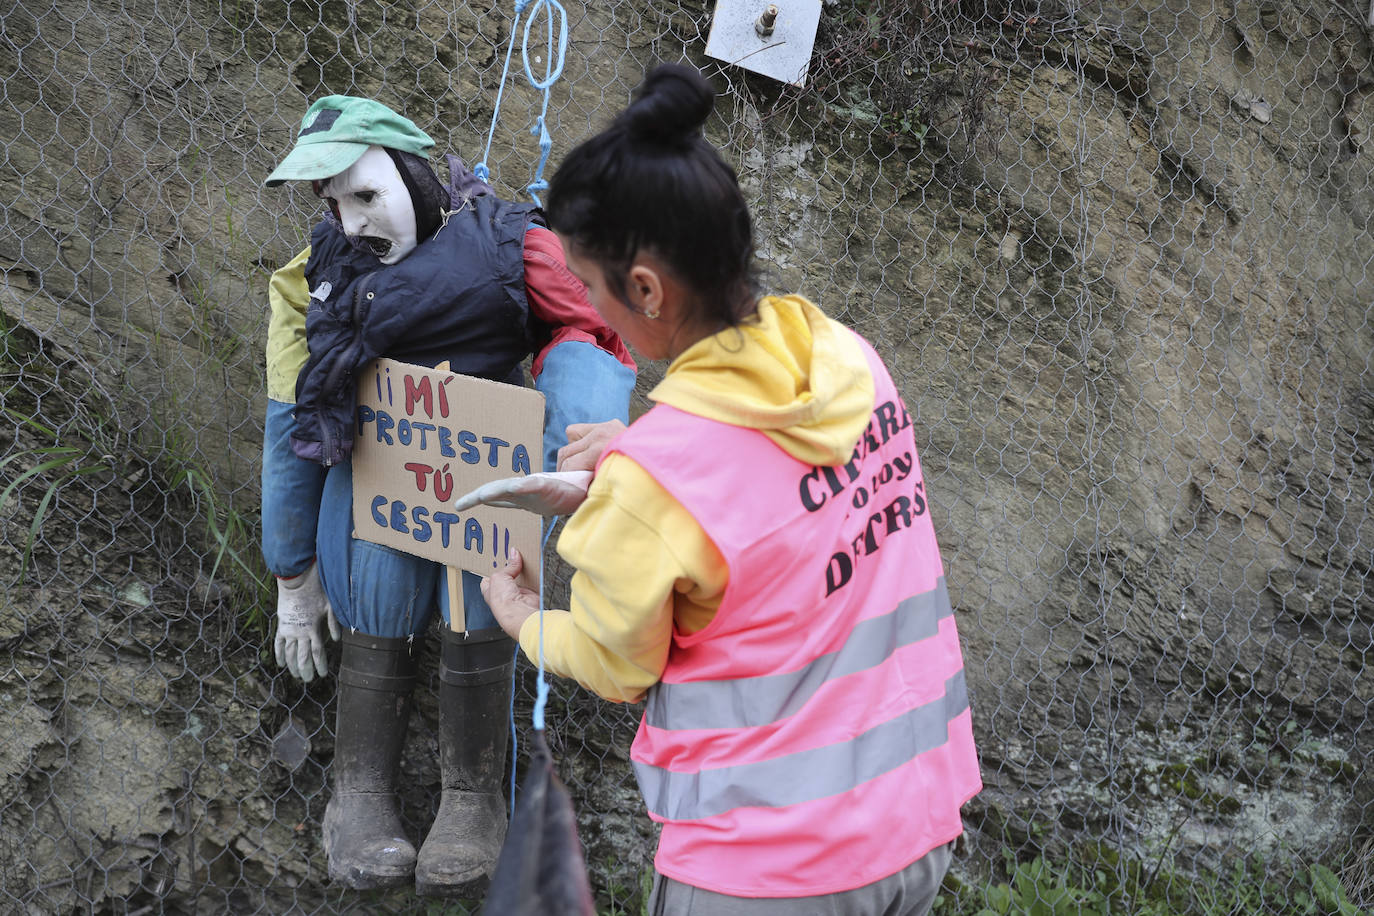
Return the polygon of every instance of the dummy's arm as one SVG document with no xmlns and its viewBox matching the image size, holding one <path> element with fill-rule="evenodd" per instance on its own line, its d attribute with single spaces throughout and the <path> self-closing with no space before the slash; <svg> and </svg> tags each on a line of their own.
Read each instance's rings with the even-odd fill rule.
<svg viewBox="0 0 1374 916">
<path fill-rule="evenodd" d="M 593 475 L 591 471 L 573 471 L 569 472 L 543 472 L 497 480 L 479 487 L 459 498 L 454 504 L 455 511 L 461 512 L 478 505 L 486 505 L 501 508 L 516 508 L 544 516 L 559 516 L 572 514 L 584 500 Z"/>
<path fill-rule="evenodd" d="M 294 410 L 296 378 L 306 358 L 305 315 L 310 300 L 303 269 L 310 252 L 308 248 L 273 274 L 269 284 L 270 319 L 266 359 L 268 396 L 262 462 L 262 495 L 263 555 L 278 584 L 277 630 L 274 642 L 276 661 L 305 682 L 327 672 L 320 620 L 326 620 L 331 634 L 338 638 L 338 627 L 319 579 L 315 558 L 316 533 L 325 468 L 298 458 L 291 449 L 290 436 L 295 427 Z"/>
<path fill-rule="evenodd" d="M 277 577 L 293 577 L 304 572 L 314 559 L 317 522 L 325 469 L 300 459 L 291 450 L 290 437 L 295 429 L 294 405 L 297 376 L 308 355 L 304 323 L 310 299 L 304 269 L 311 249 L 307 248 L 271 276 L 268 293 L 271 310 L 266 356 L 268 395 L 262 465 L 262 496 L 263 551 L 269 570 Z"/>
<path fill-rule="evenodd" d="M 628 422 L 629 398 L 634 386 L 636 365 L 622 341 L 603 321 L 587 299 L 583 286 L 567 268 L 557 236 L 545 229 L 532 228 L 526 233 L 524 260 L 527 296 L 534 318 L 550 332 L 531 365 L 536 388 L 544 394 L 546 403 L 544 471 L 555 470 L 558 449 L 567 442 L 566 427 L 575 423 L 595 423 L 612 419 Z"/>
<path fill-rule="evenodd" d="M 501 479 L 484 484 L 459 498 L 454 505 L 455 511 L 464 511 L 478 505 L 521 509 L 545 516 L 571 515 L 585 499 L 597 464 L 604 451 L 619 433 L 625 430 L 625 425 L 617 419 L 597 424 L 574 424 L 566 428 L 571 442 L 558 452 L 560 470 Z"/>
<path fill-rule="evenodd" d="M 305 316 L 310 301 L 304 268 L 310 252 L 309 247 L 271 275 L 268 292 L 271 309 L 266 357 L 268 395 L 262 465 L 262 515 L 264 556 L 270 571 L 277 577 L 292 577 L 304 572 L 314 559 L 317 521 L 325 470 L 317 464 L 299 459 L 290 448 L 290 437 L 295 428 L 294 410 L 296 378 L 308 355 L 305 336 Z"/>
</svg>

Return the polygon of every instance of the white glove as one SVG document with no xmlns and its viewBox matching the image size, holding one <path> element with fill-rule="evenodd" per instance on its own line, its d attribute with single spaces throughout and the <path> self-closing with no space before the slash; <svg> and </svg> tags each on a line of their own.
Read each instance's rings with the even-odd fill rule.
<svg viewBox="0 0 1374 916">
<path fill-rule="evenodd" d="M 544 472 L 493 481 L 477 488 L 456 500 L 453 508 L 462 511 L 478 505 L 522 509 L 544 516 L 571 515 L 584 500 L 593 475 L 592 471 L 584 471 Z"/>
<path fill-rule="evenodd" d="M 275 656 L 278 664 L 285 667 L 295 676 L 304 682 L 309 682 L 318 674 L 323 677 L 327 672 L 325 643 L 319 627 L 320 618 L 327 618 L 330 636 L 335 640 L 341 639 L 340 628 L 319 577 L 316 563 L 312 562 L 309 568 L 295 577 L 278 579 L 277 633 L 275 639 Z"/>
</svg>

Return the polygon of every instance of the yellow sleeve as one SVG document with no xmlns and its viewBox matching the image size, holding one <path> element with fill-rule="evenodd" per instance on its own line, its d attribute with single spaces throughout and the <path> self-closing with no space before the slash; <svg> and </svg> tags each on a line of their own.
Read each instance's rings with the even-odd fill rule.
<svg viewBox="0 0 1374 916">
<path fill-rule="evenodd" d="M 699 630 L 712 620 L 729 577 L 723 557 L 692 516 L 632 459 L 616 453 L 601 464 L 583 505 L 571 516 L 559 538 L 558 551 L 576 570 L 571 581 L 570 610 L 545 610 L 542 621 L 544 666 L 552 673 L 574 679 L 606 700 L 636 703 L 661 676 L 667 660 L 674 621 L 687 633 Z M 524 621 L 519 642 L 530 660 L 539 660 L 541 619 L 537 613 Z"/>
<path fill-rule="evenodd" d="M 295 404 L 297 378 L 308 357 L 305 329 L 305 321 L 310 299 L 304 268 L 311 252 L 308 246 L 285 265 L 274 272 L 269 282 L 268 295 L 271 310 L 266 351 L 266 379 L 269 399 Z"/>
</svg>

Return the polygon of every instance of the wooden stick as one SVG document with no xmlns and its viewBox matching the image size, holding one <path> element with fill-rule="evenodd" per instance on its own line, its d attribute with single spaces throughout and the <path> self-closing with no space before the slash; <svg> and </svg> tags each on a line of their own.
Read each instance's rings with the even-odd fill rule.
<svg viewBox="0 0 1374 916">
<path fill-rule="evenodd" d="M 446 586 L 449 603 L 451 630 L 461 633 L 467 632 L 465 606 L 460 569 L 452 566 L 446 566 Z M 434 367 L 441 371 L 448 371 L 450 364 L 446 359 Z"/>
<path fill-rule="evenodd" d="M 446 586 L 449 600 L 450 624 L 452 630 L 461 633 L 466 632 L 466 619 L 464 598 L 462 584 L 462 573 L 459 568 L 452 566 L 446 566 L 447 580 Z"/>
</svg>

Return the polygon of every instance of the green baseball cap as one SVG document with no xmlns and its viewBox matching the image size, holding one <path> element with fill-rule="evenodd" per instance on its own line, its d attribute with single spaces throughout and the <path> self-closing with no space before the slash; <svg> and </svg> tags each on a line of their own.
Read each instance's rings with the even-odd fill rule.
<svg viewBox="0 0 1374 916">
<path fill-rule="evenodd" d="M 428 158 L 428 151 L 436 143 L 411 121 L 376 100 L 333 94 L 315 101 L 304 114 L 295 146 L 265 180 L 265 186 L 273 187 L 292 180 L 312 180 L 329 178 L 346 170 L 372 145 L 387 147 Z"/>
</svg>

